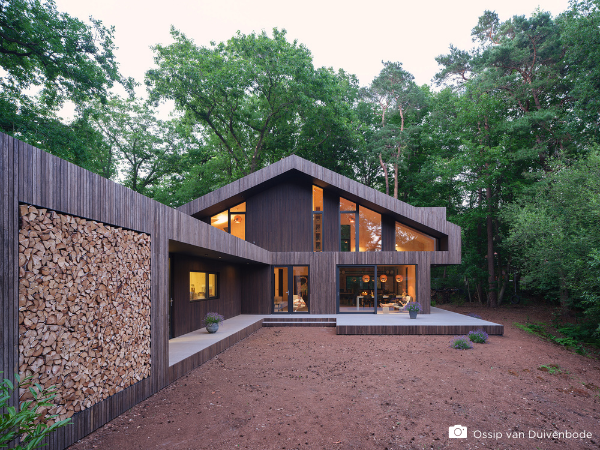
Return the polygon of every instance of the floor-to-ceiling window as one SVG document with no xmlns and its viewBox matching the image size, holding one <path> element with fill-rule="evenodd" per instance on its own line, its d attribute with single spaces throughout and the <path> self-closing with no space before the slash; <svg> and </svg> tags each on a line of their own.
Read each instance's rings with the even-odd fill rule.
<svg viewBox="0 0 600 450">
<path fill-rule="evenodd" d="M 404 312 L 403 308 L 408 302 L 417 300 L 416 265 L 372 265 L 354 266 L 338 266 L 338 313 L 374 313 L 383 314 Z"/>
</svg>

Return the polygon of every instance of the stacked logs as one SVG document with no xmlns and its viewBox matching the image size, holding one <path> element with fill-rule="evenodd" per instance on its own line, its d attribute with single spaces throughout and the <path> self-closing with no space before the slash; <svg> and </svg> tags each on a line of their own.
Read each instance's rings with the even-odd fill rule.
<svg viewBox="0 0 600 450">
<path fill-rule="evenodd" d="M 47 387 L 58 386 L 53 408 L 46 413 L 59 415 L 58 420 L 62 420 L 101 401 L 150 375 L 150 326 L 151 298 L 150 294 L 151 242 L 149 235 L 119 228 L 27 205 L 21 205 L 19 237 L 19 373 L 21 377 L 33 375 L 32 381 Z M 28 400 L 33 396 L 23 388 L 20 392 L 20 401 Z"/>
</svg>

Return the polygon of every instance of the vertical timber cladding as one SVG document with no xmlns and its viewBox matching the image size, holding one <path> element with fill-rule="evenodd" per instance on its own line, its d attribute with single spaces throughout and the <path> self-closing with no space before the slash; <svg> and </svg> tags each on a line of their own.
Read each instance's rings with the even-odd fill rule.
<svg viewBox="0 0 600 450">
<path fill-rule="evenodd" d="M 22 204 L 19 209 L 19 369 L 20 377 L 33 376 L 32 381 L 46 387 L 56 385 L 59 389 L 48 414 L 57 414 L 59 420 L 69 417 L 150 376 L 151 360 L 150 348 L 151 302 L 151 240 L 149 235 L 102 224 L 97 222 Z M 20 401 L 28 400 L 32 394 L 27 390 L 21 390 Z"/>
</svg>

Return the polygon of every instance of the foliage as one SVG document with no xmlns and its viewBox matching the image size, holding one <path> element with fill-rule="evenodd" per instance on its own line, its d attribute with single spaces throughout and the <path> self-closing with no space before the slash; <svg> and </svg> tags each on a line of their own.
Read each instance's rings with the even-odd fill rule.
<svg viewBox="0 0 600 450">
<path fill-rule="evenodd" d="M 552 334 L 546 330 L 546 326 L 543 322 L 537 323 L 520 324 L 515 322 L 514 325 L 519 328 L 529 333 L 540 337 L 561 346 L 571 349 L 577 353 L 585 356 L 587 353 L 581 342 L 569 337 L 559 337 Z"/>
<path fill-rule="evenodd" d="M 215 323 L 218 324 L 224 321 L 224 317 L 221 315 L 217 313 L 212 312 L 208 312 L 204 319 L 204 322 L 206 325 Z"/>
<path fill-rule="evenodd" d="M 470 349 L 474 348 L 470 340 L 467 336 L 457 336 L 452 339 L 450 347 L 456 349 L 463 350 Z"/>
<path fill-rule="evenodd" d="M 557 365 L 542 365 L 538 367 L 538 371 L 539 370 L 550 373 L 552 375 L 559 373 L 562 373 L 562 369 Z"/>
<path fill-rule="evenodd" d="M 172 28 L 171 34 L 175 42 L 167 46 L 154 46 L 156 67 L 147 72 L 146 81 L 153 100 L 173 100 L 177 110 L 182 112 L 188 122 L 200 125 L 205 140 L 210 143 L 215 154 L 226 153 L 231 175 L 236 179 L 290 154 L 302 151 L 310 152 L 335 139 L 346 139 L 351 136 L 344 122 L 348 102 L 352 102 L 355 79 L 342 72 L 336 74 L 327 69 L 314 70 L 310 50 L 296 42 L 287 42 L 285 30 L 274 29 L 272 38 L 265 32 L 246 35 L 239 33 L 228 41 L 217 44 L 213 42 L 210 47 L 199 47 L 182 33 Z"/>
<path fill-rule="evenodd" d="M 477 330 L 468 332 L 468 336 L 471 341 L 471 342 L 484 344 L 485 343 L 486 343 L 489 337 L 487 333 L 484 330 L 481 329 Z"/>
<path fill-rule="evenodd" d="M 79 106 L 94 98 L 104 99 L 115 82 L 120 82 L 130 88 L 132 82 L 121 77 L 114 54 L 113 29 L 104 27 L 100 21 L 91 19 L 89 25 L 57 10 L 53 0 L 12 0 L 0 2 L 0 66 L 3 72 L 0 78 L 0 131 L 12 135 L 84 167 L 93 169 L 93 146 L 98 141 L 80 121 L 70 125 L 64 124 L 56 115 L 67 99 Z"/>
<path fill-rule="evenodd" d="M 55 387 L 44 388 L 38 384 L 33 384 L 29 378 L 20 380 L 19 375 L 14 375 L 19 389 L 29 389 L 34 399 L 22 402 L 18 409 L 9 405 L 9 401 L 15 388 L 10 380 L 4 379 L 0 387 L 0 411 L 6 411 L 0 417 L 0 447 L 4 448 L 12 444 L 18 444 L 13 448 L 30 450 L 47 444 L 42 444 L 42 440 L 55 430 L 71 423 L 71 418 L 55 422 L 56 415 L 46 416 L 44 412 L 54 405 L 50 402 L 55 396 Z"/>
<path fill-rule="evenodd" d="M 504 217 L 511 223 L 507 239 L 517 264 L 523 272 L 526 281 L 556 292 L 555 297 L 565 307 L 569 306 L 586 309 L 591 319 L 600 322 L 600 317 L 597 313 L 600 303 L 600 283 L 597 273 L 598 261 L 597 256 L 600 249 L 600 236 L 597 231 L 600 214 L 600 155 L 597 151 L 567 166 L 561 159 L 553 164 L 553 171 L 546 175 L 530 190 L 526 191 L 520 199 L 506 207 Z"/>
<path fill-rule="evenodd" d="M 422 312 L 422 307 L 419 302 L 413 302 L 411 301 L 406 304 L 403 309 L 407 311 L 412 312 L 410 311 Z"/>
</svg>

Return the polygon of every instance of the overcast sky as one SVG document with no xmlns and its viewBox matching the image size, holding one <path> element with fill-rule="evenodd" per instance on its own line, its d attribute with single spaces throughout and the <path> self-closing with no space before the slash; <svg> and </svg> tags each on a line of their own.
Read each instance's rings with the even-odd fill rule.
<svg viewBox="0 0 600 450">
<path fill-rule="evenodd" d="M 287 30 L 289 40 L 296 39 L 312 52 L 315 67 L 325 66 L 345 70 L 356 75 L 363 86 L 367 86 L 382 68 L 381 61 L 399 61 L 413 74 L 418 84 L 429 84 L 438 69 L 435 57 L 446 52 L 450 43 L 465 50 L 473 47 L 470 32 L 485 9 L 495 10 L 503 21 L 514 15 L 530 15 L 538 6 L 556 16 L 568 8 L 568 0 L 480 0 L 452 1 L 444 0 L 422 1 L 392 1 L 370 0 L 358 2 L 330 0 L 308 0 L 293 2 L 278 0 L 170 0 L 161 2 L 144 0 L 56 0 L 58 10 L 85 20 L 90 16 L 116 28 L 117 59 L 123 74 L 143 83 L 144 74 L 153 64 L 153 55 L 150 46 L 160 43 L 165 44 L 172 42 L 169 31 L 172 24 L 201 46 L 208 46 L 211 41 L 226 41 L 239 30 L 244 34 L 264 30 L 270 32 L 274 27 Z M 144 94 L 141 87 L 137 94 Z"/>
</svg>

